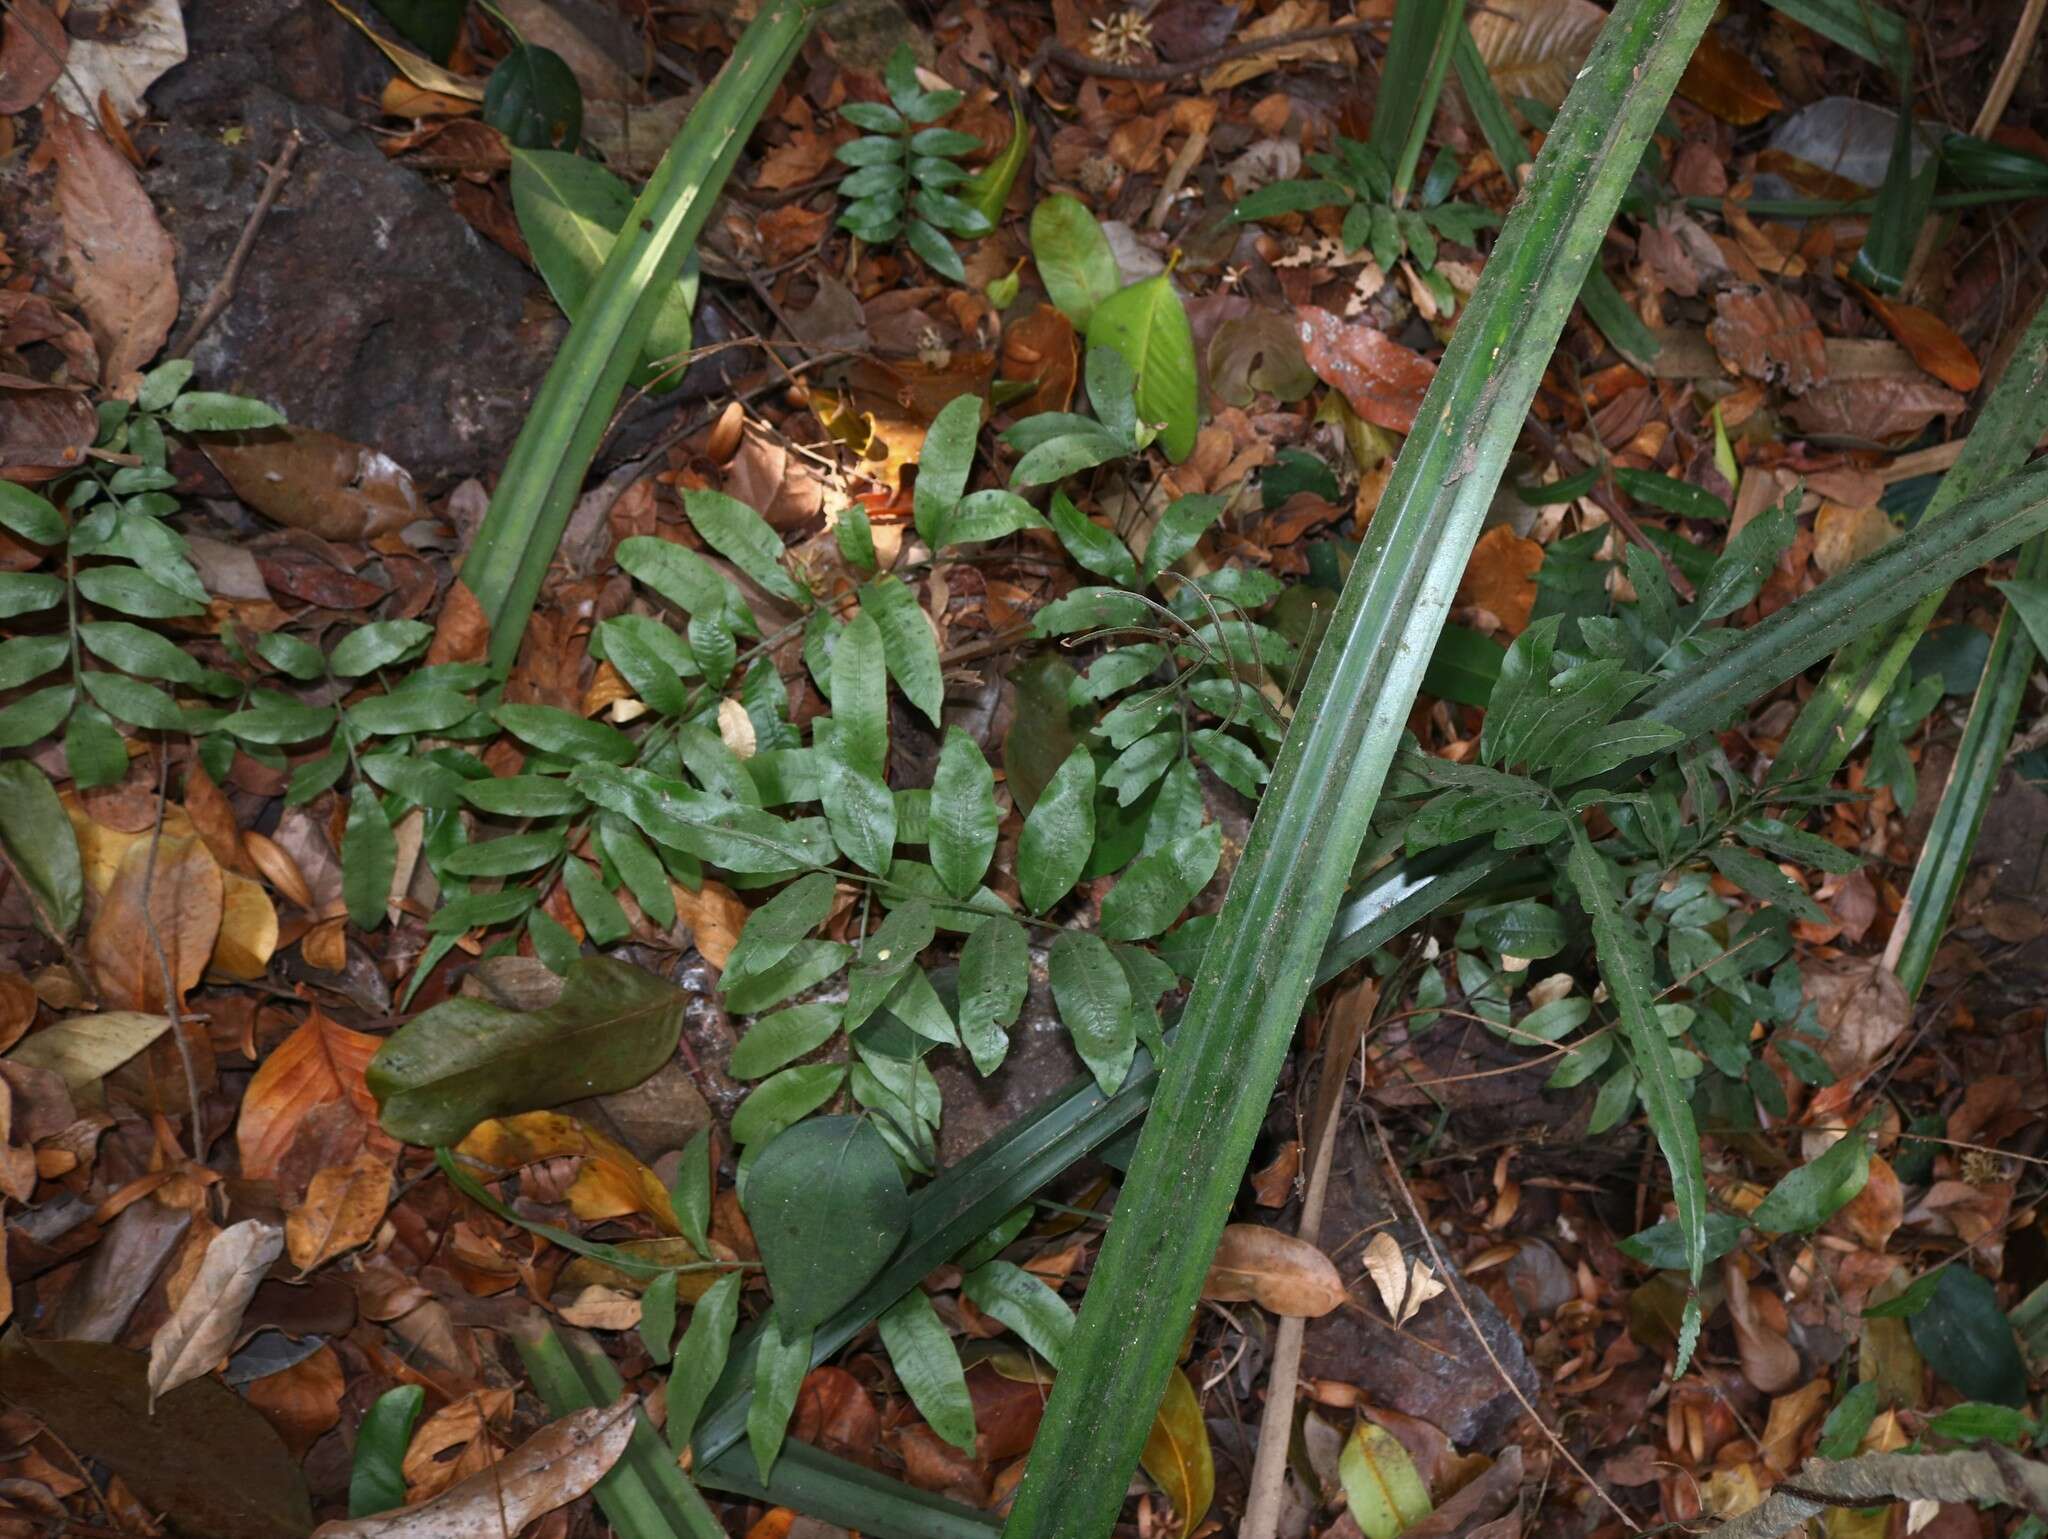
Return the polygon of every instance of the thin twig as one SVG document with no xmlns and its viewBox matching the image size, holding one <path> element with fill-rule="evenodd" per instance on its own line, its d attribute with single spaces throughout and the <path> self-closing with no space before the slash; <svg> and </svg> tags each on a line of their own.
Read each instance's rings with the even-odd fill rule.
<svg viewBox="0 0 2048 1539">
<path fill-rule="evenodd" d="M 242 270 L 253 247 L 259 231 L 281 191 L 303 144 L 300 134 L 295 129 L 290 131 L 274 164 L 269 167 L 266 182 L 221 276 L 209 292 L 198 315 L 166 356 L 174 359 L 185 357 L 200 337 L 231 301 Z"/>
<path fill-rule="evenodd" d="M 1641 1532 L 1641 1527 L 1584 1467 L 1540 1415 L 1497 1356 L 1464 1297 L 1460 1280 L 1443 1257 L 1428 1223 L 1391 1152 L 1391 1148 L 1375 1109 L 1367 1102 L 1365 1107 L 1372 1121 L 1386 1167 L 1426 1245 L 1438 1273 L 1459 1308 L 1479 1346 L 1505 1386 L 1567 1464 L 1621 1520 L 1629 1532 Z"/>
<path fill-rule="evenodd" d="M 169 752 L 159 743 L 157 804 L 142 888 L 141 907 L 144 924 L 160 970 L 164 995 L 164 1012 L 170 1020 L 170 1032 L 180 1059 L 190 1102 L 192 1155 L 195 1161 L 203 1159 L 205 1136 L 196 1071 L 186 1037 L 175 975 L 155 921 L 151 901 L 167 803 Z"/>
<path fill-rule="evenodd" d="M 1128 64 L 1101 59 L 1073 50 L 1050 37 L 1031 58 L 1020 80 L 1028 86 L 1047 62 L 1057 63 L 1072 73 L 1137 82 L 1163 83 L 1202 72 L 1225 63 L 1312 42 L 1358 37 L 1392 24 L 1385 21 L 1354 21 L 1242 41 L 1189 59 L 1148 64 Z"/>
</svg>

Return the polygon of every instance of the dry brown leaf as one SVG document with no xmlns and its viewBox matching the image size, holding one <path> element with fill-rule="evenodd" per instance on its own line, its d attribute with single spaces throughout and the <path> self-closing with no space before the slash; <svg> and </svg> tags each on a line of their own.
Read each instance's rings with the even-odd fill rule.
<svg viewBox="0 0 2048 1539">
<path fill-rule="evenodd" d="M 1869 306 L 1923 370 L 1953 389 L 1968 395 L 1981 383 L 1982 369 L 1972 350 L 1943 320 L 1924 308 L 1889 299 L 1865 288 L 1860 290 Z"/>
<path fill-rule="evenodd" d="M 1722 1272 L 1729 1310 L 1744 1374 L 1755 1387 L 1766 1394 L 1780 1394 L 1796 1383 L 1801 1370 L 1799 1354 L 1784 1335 L 1760 1317 L 1739 1257 L 1730 1257 L 1723 1261 Z"/>
<path fill-rule="evenodd" d="M 1825 1411 L 1832 1396 L 1829 1379 L 1819 1378 L 1791 1393 L 1777 1397 L 1772 1403 L 1760 1449 L 1764 1463 L 1781 1474 L 1791 1469 L 1797 1461 L 1803 1433 L 1812 1422 Z"/>
<path fill-rule="evenodd" d="M 102 358 L 102 383 L 120 392 L 162 348 L 178 315 L 179 299 L 174 266 L 175 252 L 132 166 L 108 140 L 81 119 L 53 104 L 44 115 L 45 139 L 57 166 L 56 198 L 63 224 L 65 253 L 72 289 L 85 313 Z"/>
<path fill-rule="evenodd" d="M 380 1039 L 347 1029 L 314 1008 L 303 1023 L 261 1062 L 244 1095 L 236 1131 L 243 1177 L 258 1180 L 273 1179 L 278 1161 L 306 1116 L 320 1106 L 347 1098 L 366 1119 L 375 1120 L 377 1106 L 364 1080 L 365 1067 L 380 1045 Z"/>
<path fill-rule="evenodd" d="M 1825 501 L 1815 520 L 1813 562 L 1826 576 L 1832 576 L 1888 545 L 1899 533 L 1881 507 L 1873 506 L 1854 508 Z"/>
<path fill-rule="evenodd" d="M 185 810 L 193 825 L 215 859 L 224 869 L 252 876 L 254 872 L 242 848 L 241 833 L 231 805 L 196 756 L 188 765 L 185 784 Z"/>
<path fill-rule="evenodd" d="M 1554 109 L 1561 104 L 1607 18 L 1606 10 L 1589 0 L 1490 0 L 1486 6 L 1473 8 L 1468 14 L 1470 31 L 1491 74 L 1505 98 L 1528 97 Z"/>
<path fill-rule="evenodd" d="M 516 1398 L 512 1390 L 487 1388 L 471 1392 L 427 1418 L 416 1430 L 401 1463 L 410 1505 L 428 1502 L 479 1471 L 487 1470 L 504 1454 L 491 1429 L 508 1424 Z"/>
<path fill-rule="evenodd" d="M 15 967 L 0 973 L 0 1053 L 12 1047 L 32 1025 L 38 1012 L 40 1001 L 28 979 Z"/>
<path fill-rule="evenodd" d="M 1518 535 L 1510 525 L 1500 524 L 1486 531 L 1473 548 L 1455 600 L 1460 605 L 1479 607 L 1496 616 L 1508 637 L 1519 636 L 1529 623 L 1536 597 L 1536 574 L 1543 561 L 1543 546 Z"/>
<path fill-rule="evenodd" d="M 1348 1295 L 1334 1264 L 1320 1249 L 1304 1240 L 1260 1225 L 1232 1224 L 1225 1229 L 1203 1287 L 1203 1298 L 1222 1301 L 1253 1301 L 1276 1314 L 1311 1319 L 1328 1313 L 1344 1301 Z"/>
<path fill-rule="evenodd" d="M 1717 31 L 1706 33 L 1688 63 L 1677 92 L 1727 122 L 1740 126 L 1754 123 L 1782 107 L 1784 102 L 1744 52 L 1725 41 Z"/>
<path fill-rule="evenodd" d="M 170 1316 L 152 1340 L 148 1376 L 151 1401 L 177 1387 L 209 1372 L 228 1355 L 240 1331 L 242 1316 L 259 1283 L 283 1249 L 283 1232 L 278 1226 L 251 1219 L 229 1226 L 213 1236 L 199 1269 Z"/>
<path fill-rule="evenodd" d="M 285 1234 L 289 1256 L 301 1273 L 310 1272 L 327 1261 L 369 1242 L 376 1234 L 390 1202 L 391 1171 L 384 1159 L 366 1149 L 348 1164 L 322 1170 L 309 1182 L 304 1201 L 287 1212 Z"/>
<path fill-rule="evenodd" d="M 618 1331 L 634 1329 L 643 1317 L 640 1298 L 615 1288 L 599 1284 L 588 1284 L 557 1312 L 564 1321 L 579 1328 Z"/>
<path fill-rule="evenodd" d="M 312 894 L 295 859 L 272 839 L 253 830 L 243 834 L 243 847 L 255 867 L 271 885 L 297 907 L 308 910 L 313 908 Z"/>
<path fill-rule="evenodd" d="M 1781 289 L 1736 284 L 1715 296 L 1716 317 L 1706 328 L 1708 338 L 1727 369 L 1767 382 L 1781 382 L 1796 395 L 1828 380 L 1828 361 L 1823 337 L 1809 307 L 1797 296 Z"/>
<path fill-rule="evenodd" d="M 506 1171 L 557 1158 L 576 1157 L 582 1161 L 566 1197 L 575 1216 L 593 1222 L 637 1212 L 651 1219 L 665 1235 L 681 1234 L 666 1189 L 658 1176 L 620 1143 L 571 1116 L 553 1112 L 535 1112 L 481 1122 L 459 1145 L 460 1154 Z"/>
<path fill-rule="evenodd" d="M 549 1425 L 492 1467 L 476 1472 L 425 1503 L 376 1516 L 327 1522 L 315 1530 L 315 1539 L 476 1539 L 483 1535 L 517 1534 L 534 1520 L 576 1499 L 592 1488 L 622 1456 L 635 1425 L 637 1402 L 629 1393 L 611 1405 L 584 1409 Z"/>
<path fill-rule="evenodd" d="M 722 970 L 736 945 L 750 911 L 731 889 L 713 879 L 705 878 L 699 891 L 693 893 L 679 884 L 671 883 L 679 917 L 690 927 L 697 950 L 711 963 Z"/>
<path fill-rule="evenodd" d="M 1840 1210 L 1835 1220 L 1872 1251 L 1882 1254 L 1903 1219 L 1903 1195 L 1900 1181 L 1889 1162 L 1880 1156 L 1870 1157 L 1868 1179 L 1859 1194 Z"/>
<path fill-rule="evenodd" d="M 39 0 L 12 0 L 6 11 L 4 34 L 0 34 L 0 116 L 17 114 L 33 107 L 63 70 L 70 38 L 59 18 Z"/>
<path fill-rule="evenodd" d="M 294 1457 L 302 1460 L 315 1442 L 338 1423 L 346 1383 L 340 1359 L 332 1347 L 325 1345 L 292 1366 L 249 1383 L 243 1389 L 244 1396 L 277 1431 Z"/>
<path fill-rule="evenodd" d="M 1390 1318 L 1398 1325 L 1405 1324 L 1416 1316 L 1425 1303 L 1445 1292 L 1445 1286 L 1430 1267 L 1419 1258 L 1406 1258 L 1399 1242 L 1391 1232 L 1383 1230 L 1374 1235 L 1363 1250 L 1363 1263 L 1379 1294 Z"/>
<path fill-rule="evenodd" d="M 366 543 L 426 516 L 424 504 L 407 470 L 382 452 L 315 429 L 287 425 L 257 433 L 210 436 L 204 450 L 243 501 L 278 522 L 338 543 Z"/>
<path fill-rule="evenodd" d="M 1911 1014 L 1911 1005 L 1897 977 L 1878 960 L 1850 958 L 1838 961 L 1814 960 L 1802 964 L 1804 998 L 1813 1004 L 1827 1040 L 1818 1049 L 1838 1078 L 1848 1078 L 1871 1066 L 1904 1031 Z"/>
<path fill-rule="evenodd" d="M 1296 308 L 1300 339 L 1308 364 L 1324 382 L 1339 390 L 1360 418 L 1393 432 L 1409 433 L 1435 372 L 1435 364 L 1367 324 L 1350 325 L 1317 306 L 1303 305 Z"/>
<path fill-rule="evenodd" d="M 481 662 L 487 657 L 489 646 L 489 621 L 473 592 L 458 576 L 451 580 L 442 598 L 434 635 L 425 662 L 429 665 L 457 662 Z"/>
<path fill-rule="evenodd" d="M 1931 378 L 1917 373 L 1901 375 L 1834 379 L 1809 390 L 1786 406 L 1787 417 L 1804 433 L 1882 443 L 1921 431 L 1937 416 L 1956 416 L 1968 406 L 1964 398 Z"/>
<path fill-rule="evenodd" d="M 1357 52 L 1349 39 L 1323 38 L 1294 43 L 1224 63 L 1202 75 L 1203 90 L 1213 95 L 1266 73 L 1289 61 L 1317 60 L 1350 72 L 1358 67 Z M 1330 6 L 1308 0 L 1281 0 L 1281 4 L 1239 29 L 1233 40 L 1240 43 L 1328 26 L 1331 22 Z"/>
<path fill-rule="evenodd" d="M 221 869 L 197 838 L 136 838 L 130 842 L 91 926 L 87 950 L 105 1002 L 115 1009 L 156 1013 L 166 1012 L 165 972 L 180 999 L 201 980 L 223 923 L 224 887 Z"/>
</svg>

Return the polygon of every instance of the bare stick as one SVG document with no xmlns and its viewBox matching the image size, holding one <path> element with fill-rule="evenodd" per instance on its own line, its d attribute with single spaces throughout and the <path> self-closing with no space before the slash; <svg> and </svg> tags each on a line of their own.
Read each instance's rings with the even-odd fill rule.
<svg viewBox="0 0 2048 1539">
<path fill-rule="evenodd" d="M 297 130 L 291 130 L 275 163 L 269 167 L 267 180 L 221 276 L 209 292 L 198 315 L 166 356 L 174 359 L 186 357 L 200 337 L 230 302 L 242 271 L 262 225 L 279 195 L 303 144 Z"/>
<path fill-rule="evenodd" d="M 166 810 L 169 767 L 167 746 L 159 742 L 157 806 L 144 875 L 141 906 L 145 927 L 159 966 L 164 994 L 164 1012 L 170 1020 L 170 1031 L 182 1065 L 192 1115 L 191 1140 L 194 1162 L 204 1159 L 205 1133 L 195 1067 L 184 1031 L 184 1020 L 179 1002 L 177 982 L 152 911 L 151 898 Z"/>
</svg>

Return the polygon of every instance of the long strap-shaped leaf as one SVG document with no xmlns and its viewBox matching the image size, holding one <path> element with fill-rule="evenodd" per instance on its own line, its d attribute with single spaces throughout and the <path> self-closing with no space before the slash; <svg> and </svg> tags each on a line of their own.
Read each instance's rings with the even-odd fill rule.
<svg viewBox="0 0 2048 1539">
<path fill-rule="evenodd" d="M 1623 0 L 1573 87 L 1450 344 L 1345 587 L 1199 971 L 1006 1533 L 1015 1536 L 1102 1536 L 1113 1525 L 1287 1050 L 1326 936 L 1447 609 L 1535 389 L 1628 179 L 1711 13 L 1711 0 Z"/>
<path fill-rule="evenodd" d="M 1898 625 L 1869 628 L 1844 645 L 1789 732 L 1771 774 L 1778 781 L 1834 774 L 1866 731 L 1943 600 L 1943 591 L 1927 595 Z M 1984 405 L 1955 465 L 1946 473 L 1919 522 L 1946 517 L 1957 504 L 2020 467 L 2048 427 L 2048 302 L 2041 303 L 1999 382 Z"/>
<path fill-rule="evenodd" d="M 491 624 L 491 663 L 502 673 L 515 661 L 523 632 L 587 472 L 651 326 L 753 129 L 826 0 L 769 0 L 749 26 L 645 186 L 587 297 L 587 306 L 549 369 L 510 456 L 460 574 Z"/>
<path fill-rule="evenodd" d="M 2008 605 L 1997 627 L 1955 758 L 1912 876 L 1898 924 L 1901 941 L 1895 968 L 1909 998 L 1916 997 L 1931 971 L 1934 956 L 1965 875 L 1982 821 L 1998 784 L 2028 683 L 2039 657 L 2031 635 L 2012 606 Z M 2038 582 L 2048 578 L 2048 539 L 2038 538 L 2026 547 L 2016 575 L 2023 581 Z"/>
</svg>

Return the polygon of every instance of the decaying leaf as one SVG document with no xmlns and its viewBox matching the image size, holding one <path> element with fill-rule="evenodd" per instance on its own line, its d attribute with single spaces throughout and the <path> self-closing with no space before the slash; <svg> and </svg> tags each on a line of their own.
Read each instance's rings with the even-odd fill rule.
<svg viewBox="0 0 2048 1539">
<path fill-rule="evenodd" d="M 1358 417 L 1393 432 L 1406 433 L 1413 429 L 1416 415 L 1435 373 L 1435 364 L 1367 324 L 1348 324 L 1316 306 L 1298 306 L 1296 312 L 1303 352 L 1310 367 L 1328 384 L 1339 390 Z"/>
<path fill-rule="evenodd" d="M 166 979 L 179 1000 L 200 981 L 221 929 L 225 895 L 222 871 L 202 842 L 192 838 L 137 838 L 129 844 L 92 924 L 87 947 L 104 1000 L 119 1009 L 161 1014 L 168 1006 Z"/>
<path fill-rule="evenodd" d="M 1445 1286 L 1430 1267 L 1419 1258 L 1406 1258 L 1399 1242 L 1391 1232 L 1383 1230 L 1374 1235 L 1364 1248 L 1363 1262 L 1390 1316 L 1397 1325 L 1404 1325 L 1416 1315 L 1425 1304 L 1445 1291 Z"/>
<path fill-rule="evenodd" d="M 363 1074 L 381 1039 L 347 1029 L 314 1008 L 300 1026 L 265 1057 L 244 1092 L 236 1133 L 243 1175 L 251 1179 L 269 1179 L 303 1120 L 318 1107 L 337 1101 L 349 1100 L 367 1121 L 376 1118 L 376 1104 L 365 1083 Z"/>
<path fill-rule="evenodd" d="M 207 454 L 243 501 L 276 521 L 335 542 L 368 542 L 426 516 L 423 502 L 407 470 L 381 451 L 311 428 L 285 426 L 247 434 L 213 435 L 204 446 Z"/>
<path fill-rule="evenodd" d="M 23 1039 L 8 1056 L 8 1061 L 55 1073 L 70 1091 L 82 1090 L 143 1051 L 171 1026 L 168 1015 L 131 1011 L 114 1011 L 67 1019 Z"/>
<path fill-rule="evenodd" d="M 1936 416 L 1958 416 L 1968 405 L 1963 397 L 1930 377 L 1915 372 L 1901 375 L 1833 379 L 1811 389 L 1786 405 L 1787 416 L 1802 432 L 1869 442 L 1886 442 L 1922 431 Z"/>
<path fill-rule="evenodd" d="M 1335 1266 L 1321 1250 L 1303 1239 L 1258 1225 L 1232 1224 L 1225 1229 L 1203 1288 L 1203 1297 L 1221 1301 L 1251 1301 L 1282 1316 L 1313 1318 L 1329 1313 L 1348 1296 Z"/>
<path fill-rule="evenodd" d="M 130 388 L 137 373 L 161 349 L 178 315 L 179 299 L 174 267 L 175 251 L 128 160 L 83 118 L 53 106 L 44 116 L 46 139 L 57 165 L 57 200 L 63 223 L 66 261 L 72 288 L 84 310 L 102 359 L 102 382 L 117 391 Z"/>
<path fill-rule="evenodd" d="M 1825 501 L 1815 519 L 1813 562 L 1825 575 L 1832 576 L 1881 549 L 1899 534 L 1882 508 L 1875 506 L 1856 508 Z"/>
<path fill-rule="evenodd" d="M 1802 988 L 1827 1036 L 1818 1049 L 1836 1076 L 1846 1078 L 1870 1067 L 1906 1029 L 1912 1007 L 1896 975 L 1876 959 L 1845 959 L 1838 962 L 1813 961 L 1802 966 Z"/>
<path fill-rule="evenodd" d="M 711 963 L 722 970 L 735 947 L 750 910 L 727 886 L 713 879 L 706 879 L 695 893 L 677 884 L 671 884 L 679 918 L 688 925 L 696 948 Z"/>
<path fill-rule="evenodd" d="M 211 1239 L 201 1265 L 170 1317 L 152 1338 L 148 1381 L 152 1401 L 181 1385 L 208 1373 L 227 1356 L 241 1330 L 242 1316 L 261 1279 L 283 1250 L 284 1236 L 280 1227 L 251 1218 L 222 1230 Z"/>
<path fill-rule="evenodd" d="M 366 1150 L 347 1164 L 320 1170 L 308 1185 L 304 1201 L 287 1212 L 285 1232 L 290 1259 L 301 1272 L 309 1272 L 333 1258 L 366 1243 L 376 1235 L 390 1201 L 391 1171 L 384 1159 Z"/>
<path fill-rule="evenodd" d="M 1525 96 L 1554 109 L 1560 105 L 1606 20 L 1607 12 L 1591 0 L 1505 0 L 1468 11 L 1468 24 L 1476 45 L 1502 95 L 1509 101 Z"/>
<path fill-rule="evenodd" d="M 70 40 L 59 18 L 39 0 L 16 0 L 8 6 L 0 41 L 0 115 L 11 115 L 32 108 L 63 70 Z"/>
<path fill-rule="evenodd" d="M 315 1539 L 475 1539 L 481 1535 L 517 1534 L 534 1520 L 578 1498 L 598 1482 L 622 1456 L 635 1424 L 637 1400 L 629 1393 L 610 1405 L 578 1411 L 544 1428 L 503 1459 L 457 1483 L 425 1503 L 376 1516 L 328 1522 L 315 1530 Z"/>
<path fill-rule="evenodd" d="M 1457 603 L 1486 610 L 1498 619 L 1502 630 L 1510 637 L 1520 635 L 1529 623 L 1537 595 L 1536 574 L 1544 559 L 1543 548 L 1534 541 L 1519 536 L 1511 526 L 1502 523 L 1486 531 L 1475 545 L 1457 594 Z"/>
<path fill-rule="evenodd" d="M 1177 1368 L 1171 1374 L 1155 1422 L 1141 1455 L 1141 1464 L 1171 1501 L 1175 1516 L 1175 1532 L 1183 1539 L 1194 1533 L 1208 1513 L 1214 1494 L 1213 1454 L 1199 1399 L 1183 1371 Z"/>
<path fill-rule="evenodd" d="M 1707 327 L 1707 336 L 1728 370 L 1767 382 L 1780 382 L 1797 395 L 1827 381 L 1829 370 L 1823 337 L 1810 309 L 1801 298 L 1783 288 L 1735 285 L 1715 295 L 1716 318 Z"/>
<path fill-rule="evenodd" d="M 578 1217 L 593 1222 L 638 1212 L 652 1220 L 669 1235 L 680 1233 L 666 1189 L 654 1172 L 621 1144 L 570 1116 L 552 1112 L 535 1112 L 480 1122 L 457 1147 L 463 1156 L 507 1172 L 548 1159 L 577 1158 L 582 1162 L 566 1196 L 572 1211 Z"/>
</svg>

